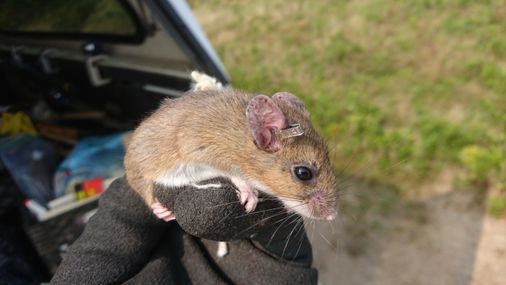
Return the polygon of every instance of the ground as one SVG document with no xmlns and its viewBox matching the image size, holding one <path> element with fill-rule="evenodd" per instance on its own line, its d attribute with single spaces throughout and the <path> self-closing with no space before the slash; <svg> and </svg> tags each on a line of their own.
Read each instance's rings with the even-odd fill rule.
<svg viewBox="0 0 506 285">
<path fill-rule="evenodd" d="M 377 0 L 347 1 L 297 1 L 263 0 L 253 1 L 193 0 L 189 3 L 230 73 L 234 87 L 269 94 L 279 91 L 289 91 L 299 96 L 306 104 L 316 128 L 327 138 L 336 172 L 341 182 L 339 189 L 342 196 L 341 214 L 333 226 L 323 222 L 314 234 L 315 264 L 320 270 L 322 284 L 506 284 L 506 240 L 506 34 L 506 1 L 432 0 L 400 1 Z"/>
<path fill-rule="evenodd" d="M 387 213 L 377 212 L 377 216 L 358 219 L 346 216 L 346 209 L 343 209 L 343 217 L 332 226 L 322 222 L 315 231 L 310 224 L 306 227 L 314 245 L 315 265 L 319 270 L 321 284 L 426 284 L 457 285 L 462 284 L 485 285 L 498 285 L 506 283 L 506 220 L 494 218 L 487 214 L 480 201 L 487 198 L 477 194 L 476 189 L 464 188 L 441 187 L 449 177 L 440 177 L 436 183 L 439 191 L 425 194 L 408 201 L 398 202 L 397 207 Z M 385 191 L 387 186 L 355 181 L 352 187 L 353 191 L 371 195 L 378 191 Z M 349 225 L 355 223 L 365 223 L 360 231 L 350 230 Z M 382 202 L 375 200 L 374 205 Z M 357 202 L 347 201 L 352 205 Z"/>
</svg>

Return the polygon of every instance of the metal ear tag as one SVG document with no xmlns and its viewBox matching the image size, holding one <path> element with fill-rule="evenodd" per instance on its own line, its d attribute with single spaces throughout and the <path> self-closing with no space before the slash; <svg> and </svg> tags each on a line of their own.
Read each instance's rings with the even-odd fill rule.
<svg viewBox="0 0 506 285">
<path fill-rule="evenodd" d="M 277 134 L 282 138 L 288 138 L 292 137 L 301 136 L 304 134 L 304 131 L 300 125 L 300 124 L 296 123 L 298 124 L 290 124 L 288 128 L 278 131 Z"/>
</svg>

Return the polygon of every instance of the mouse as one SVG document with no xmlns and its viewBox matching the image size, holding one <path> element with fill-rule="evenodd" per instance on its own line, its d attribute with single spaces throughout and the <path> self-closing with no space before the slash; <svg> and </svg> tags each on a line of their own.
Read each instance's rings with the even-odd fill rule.
<svg viewBox="0 0 506 285">
<path fill-rule="evenodd" d="M 170 188 L 190 185 L 199 189 L 210 189 L 220 187 L 216 184 L 201 185 L 199 181 L 222 177 L 228 178 L 238 190 L 237 195 L 246 212 L 254 211 L 258 202 L 259 191 L 278 198 L 287 210 L 312 219 L 333 220 L 337 214 L 337 184 L 325 139 L 317 133 L 311 122 L 310 115 L 302 100 L 288 91 L 277 92 L 271 96 L 224 87 L 215 79 L 200 72 L 192 72 L 194 87 L 179 98 L 164 100 L 156 111 L 143 120 L 133 133 L 127 146 L 124 162 L 126 178 L 131 187 L 140 195 L 158 218 L 168 221 L 176 219 L 176 214 L 157 201 L 153 194 L 153 188 L 158 185 Z"/>
</svg>

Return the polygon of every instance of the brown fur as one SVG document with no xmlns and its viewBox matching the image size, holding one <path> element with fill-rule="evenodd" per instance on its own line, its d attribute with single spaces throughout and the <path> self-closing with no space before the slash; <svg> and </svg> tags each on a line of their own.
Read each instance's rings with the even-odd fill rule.
<svg viewBox="0 0 506 285">
<path fill-rule="evenodd" d="M 126 175 L 130 184 L 150 205 L 153 201 L 151 186 L 154 180 L 179 163 L 205 163 L 226 172 L 239 168 L 245 176 L 261 182 L 280 197 L 293 198 L 304 200 L 310 192 L 317 190 L 326 192 L 331 200 L 335 200 L 335 180 L 328 156 L 327 146 L 324 141 L 314 130 L 306 113 L 290 106 L 285 102 L 276 102 L 287 118 L 288 123 L 300 123 L 305 132 L 303 136 L 285 139 L 281 150 L 274 153 L 268 153 L 257 148 L 246 120 L 245 111 L 249 101 L 256 95 L 234 90 L 191 91 L 181 98 L 163 102 L 159 109 L 145 120 L 141 124 L 135 131 L 128 146 L 125 158 Z M 291 175 L 291 165 L 300 162 L 308 162 L 317 165 L 317 182 L 311 185 L 302 183 Z"/>
</svg>

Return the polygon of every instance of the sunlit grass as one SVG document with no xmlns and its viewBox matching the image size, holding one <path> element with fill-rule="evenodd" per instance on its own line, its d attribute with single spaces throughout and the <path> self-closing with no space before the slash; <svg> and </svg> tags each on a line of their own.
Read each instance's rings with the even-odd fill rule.
<svg viewBox="0 0 506 285">
<path fill-rule="evenodd" d="M 191 6 L 231 74 L 234 87 L 268 93 L 287 90 L 299 96 L 306 102 L 315 124 L 328 140 L 333 152 L 333 162 L 337 170 L 345 169 L 347 173 L 397 185 L 403 192 L 416 191 L 416 186 L 429 181 L 443 169 L 459 169 L 466 173 L 464 179 L 470 182 L 484 182 L 506 188 L 506 3 L 502 1 L 456 1 L 434 0 L 402 1 L 371 0 L 361 1 L 223 1 L 192 1 Z"/>
</svg>

